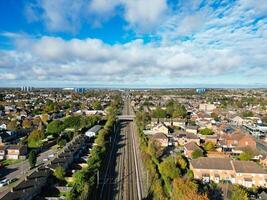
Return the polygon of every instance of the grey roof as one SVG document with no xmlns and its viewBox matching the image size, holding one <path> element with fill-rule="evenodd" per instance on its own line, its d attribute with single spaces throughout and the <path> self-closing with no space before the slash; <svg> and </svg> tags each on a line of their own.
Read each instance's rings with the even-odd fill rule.
<svg viewBox="0 0 267 200">
<path fill-rule="evenodd" d="M 251 161 L 244 161 L 234 160 L 233 162 L 232 160 L 233 166 L 234 167 L 236 172 L 239 173 L 248 173 L 263 174 L 267 174 L 267 172 L 257 165 L 255 162 Z"/>
<path fill-rule="evenodd" d="M 87 131 L 88 132 L 92 132 L 97 133 L 101 128 L 101 126 L 100 125 L 96 125 L 94 126 Z"/>
<path fill-rule="evenodd" d="M 193 151 L 198 149 L 199 150 L 204 151 L 194 142 L 190 142 L 186 144 L 185 145 L 184 147 L 188 150 Z"/>
<path fill-rule="evenodd" d="M 193 168 L 200 169 L 206 169 L 223 170 L 233 170 L 231 163 L 231 160 L 228 158 L 212 158 L 202 157 L 191 161 L 191 166 L 192 164 Z"/>
</svg>

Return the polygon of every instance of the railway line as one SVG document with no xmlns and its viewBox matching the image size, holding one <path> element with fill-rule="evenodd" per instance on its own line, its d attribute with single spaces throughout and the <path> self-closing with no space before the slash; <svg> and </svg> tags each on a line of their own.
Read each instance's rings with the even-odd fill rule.
<svg viewBox="0 0 267 200">
<path fill-rule="evenodd" d="M 136 145 L 137 140 L 134 132 L 133 121 L 122 121 L 122 120 L 118 122 L 116 131 L 112 139 L 112 145 L 105 163 L 105 167 L 100 177 L 99 194 L 98 199 L 102 199 L 127 200 L 142 200 L 142 183 L 140 175 L 140 165 L 138 157 L 137 144 Z M 133 114 L 131 109 L 128 101 L 126 101 L 124 105 L 122 113 L 126 115 Z"/>
</svg>

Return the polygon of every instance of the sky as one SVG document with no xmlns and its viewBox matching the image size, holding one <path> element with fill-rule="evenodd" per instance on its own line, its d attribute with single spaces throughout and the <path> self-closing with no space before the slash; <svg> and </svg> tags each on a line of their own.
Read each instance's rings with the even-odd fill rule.
<svg viewBox="0 0 267 200">
<path fill-rule="evenodd" d="M 267 87 L 267 0 L 0 0 L 0 87 L 17 87 L 22 86 L 45 87 Z"/>
</svg>

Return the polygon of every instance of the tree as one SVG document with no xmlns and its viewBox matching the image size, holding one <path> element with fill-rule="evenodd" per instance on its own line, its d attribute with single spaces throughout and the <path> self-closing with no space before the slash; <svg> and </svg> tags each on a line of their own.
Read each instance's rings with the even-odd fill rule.
<svg viewBox="0 0 267 200">
<path fill-rule="evenodd" d="M 188 179 L 176 178 L 173 181 L 173 189 L 172 193 L 173 199 L 178 200 L 194 200 L 192 199 L 201 200 L 208 200 L 208 199 L 207 195 L 199 194 L 198 192 L 198 188 L 197 184 L 193 181 Z"/>
<path fill-rule="evenodd" d="M 55 135 L 59 135 L 65 128 L 63 122 L 59 120 L 55 120 L 51 122 L 50 122 L 47 127 L 47 133 L 50 134 Z"/>
<path fill-rule="evenodd" d="M 248 195 L 248 193 L 242 188 L 238 186 L 234 186 L 232 191 L 231 194 L 231 200 L 249 200 Z"/>
<path fill-rule="evenodd" d="M 37 160 L 37 155 L 35 151 L 33 149 L 29 154 L 28 160 L 31 168 L 35 167 Z"/>
<path fill-rule="evenodd" d="M 60 147 L 61 148 L 65 146 L 67 142 L 65 139 L 60 139 L 58 142 L 58 144 Z"/>
<path fill-rule="evenodd" d="M 177 117 L 184 118 L 185 118 L 187 114 L 187 111 L 184 105 L 178 104 L 176 104 L 174 109 L 173 116 L 171 117 L 175 118 Z"/>
<path fill-rule="evenodd" d="M 245 110 L 247 111 L 242 112 L 242 116 L 245 117 L 253 117 L 254 115 L 252 111 L 251 111 Z"/>
<path fill-rule="evenodd" d="M 36 148 L 41 146 L 42 142 L 41 140 L 44 139 L 44 135 L 42 131 L 38 130 L 33 130 L 28 137 L 28 146 L 31 148 Z"/>
<path fill-rule="evenodd" d="M 177 163 L 181 170 L 186 171 L 188 163 L 187 162 L 185 158 L 181 156 L 179 156 L 176 158 L 177 162 Z"/>
<path fill-rule="evenodd" d="M 42 114 L 41 117 L 42 122 L 45 123 L 49 120 L 49 115 L 47 114 Z"/>
<path fill-rule="evenodd" d="M 207 151 L 211 151 L 215 149 L 215 144 L 213 142 L 209 141 L 204 144 L 204 149 Z"/>
<path fill-rule="evenodd" d="M 252 159 L 253 155 L 253 154 L 252 150 L 247 148 L 248 149 L 246 149 L 239 155 L 239 159 L 242 160 L 247 161 Z"/>
<path fill-rule="evenodd" d="M 65 169 L 63 167 L 59 166 L 55 168 L 54 172 L 54 176 L 58 179 L 62 181 L 65 180 Z"/>
<path fill-rule="evenodd" d="M 22 127 L 26 129 L 30 128 L 32 124 L 30 120 L 26 118 L 27 119 L 24 119 L 22 123 Z"/>
<path fill-rule="evenodd" d="M 10 123 L 7 124 L 7 129 L 12 131 L 16 131 L 17 129 L 17 121 L 16 120 L 12 120 L 8 122 Z"/>
<path fill-rule="evenodd" d="M 177 165 L 176 164 L 175 158 L 172 156 L 170 156 L 168 157 L 162 161 L 159 165 L 159 170 L 161 174 L 167 178 L 174 179 L 174 178 L 179 176 L 181 172 L 180 171 Z"/>
<path fill-rule="evenodd" d="M 193 151 L 192 154 L 192 158 L 195 159 L 200 158 L 198 157 L 203 157 L 204 156 L 203 151 L 199 150 L 201 149 L 197 149 Z"/>
<path fill-rule="evenodd" d="M 77 130 L 78 129 L 81 127 L 81 123 L 82 119 L 81 121 L 82 116 L 70 116 L 64 119 L 64 127 L 67 128 L 73 128 Z"/>
<path fill-rule="evenodd" d="M 94 100 L 92 103 L 92 108 L 95 110 L 101 110 L 102 109 L 101 102 L 97 100 Z"/>
<path fill-rule="evenodd" d="M 154 110 L 152 114 L 153 116 L 154 117 L 158 119 L 158 123 L 159 122 L 159 118 L 163 118 L 166 117 L 166 111 L 161 108 L 158 106 L 157 106 L 155 110 Z"/>
<path fill-rule="evenodd" d="M 263 123 L 267 123 L 267 115 L 265 115 L 262 120 Z"/>
<path fill-rule="evenodd" d="M 208 128 L 205 128 L 200 130 L 200 134 L 205 135 L 213 135 L 214 134 L 212 130 Z"/>
</svg>

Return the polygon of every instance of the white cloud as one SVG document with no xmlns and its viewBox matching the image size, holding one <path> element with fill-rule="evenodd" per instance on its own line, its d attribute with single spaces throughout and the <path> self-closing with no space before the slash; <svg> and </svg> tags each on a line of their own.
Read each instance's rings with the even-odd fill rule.
<svg viewBox="0 0 267 200">
<path fill-rule="evenodd" d="M 164 15 L 168 7 L 167 4 L 168 3 L 164 0 L 146 0 L 145 2 L 141 0 L 128 0 L 124 1 L 125 7 L 125 15 L 124 13 L 125 18 L 130 24 L 130 25 L 134 27 L 141 28 L 141 30 L 149 30 L 162 22 Z"/>
<path fill-rule="evenodd" d="M 37 4 L 30 4 L 25 6 L 25 14 L 29 22 L 32 22 L 42 20 L 46 26 L 48 30 L 58 32 L 70 32 L 74 33 L 78 31 L 82 23 L 86 26 L 89 22 L 93 26 L 100 26 L 102 22 L 107 20 L 114 15 L 122 15 L 128 23 L 130 27 L 137 31 L 150 31 L 163 20 L 163 17 L 168 8 L 166 0 L 148 0 L 144 1 L 140 0 L 90 0 L 92 1 L 84 0 L 56 0 L 58 1 L 50 0 L 37 0 Z M 123 9 L 115 9 L 120 7 Z"/>
</svg>

